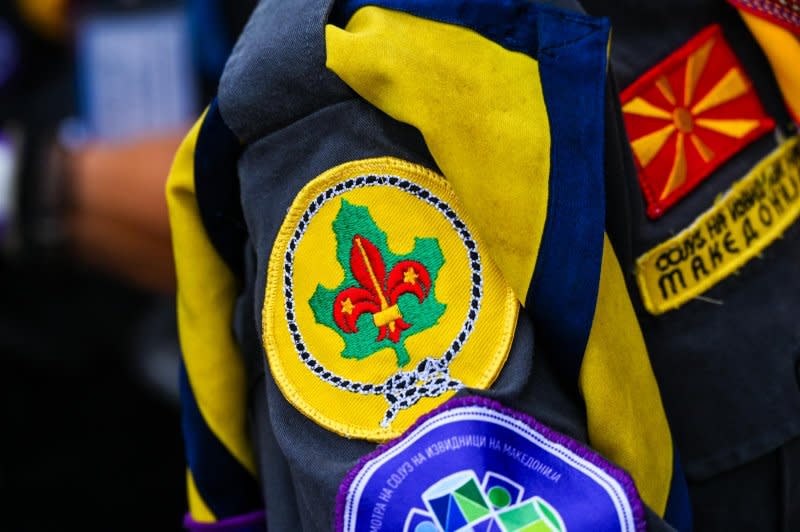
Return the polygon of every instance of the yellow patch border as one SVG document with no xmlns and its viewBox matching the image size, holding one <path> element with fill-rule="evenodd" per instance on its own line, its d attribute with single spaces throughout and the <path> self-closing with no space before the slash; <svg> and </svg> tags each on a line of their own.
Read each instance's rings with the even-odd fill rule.
<svg viewBox="0 0 800 532">
<path fill-rule="evenodd" d="M 796 194 L 800 189 L 800 161 L 792 165 L 789 156 L 800 151 L 800 137 L 795 137 L 784 143 L 763 159 L 743 178 L 736 183 L 688 227 L 675 236 L 655 247 L 636 260 L 636 277 L 645 307 L 651 314 L 658 315 L 677 308 L 708 290 L 743 266 L 784 233 L 800 215 L 800 200 Z M 783 186 L 787 183 L 794 185 L 795 196 L 791 199 Z M 776 166 L 780 166 L 780 171 L 774 172 Z M 667 296 L 668 288 L 672 294 Z"/>
<path fill-rule="evenodd" d="M 382 157 L 346 163 L 328 170 L 307 184 L 296 196 L 284 219 L 270 254 L 262 313 L 262 335 L 267 358 L 274 379 L 285 398 L 302 413 L 323 427 L 348 438 L 359 438 L 376 441 L 383 441 L 400 436 L 408 426 L 365 428 L 354 427 L 325 415 L 307 401 L 289 380 L 281 361 L 281 354 L 276 335 L 277 327 L 288 325 L 275 318 L 279 306 L 284 300 L 283 265 L 288 246 L 303 215 L 315 198 L 337 184 L 349 179 L 372 175 L 392 176 L 408 180 L 425 188 L 444 191 L 437 194 L 454 210 L 463 211 L 455 194 L 445 178 L 421 166 L 390 157 Z M 503 308 L 504 323 L 497 333 L 494 352 L 482 360 L 484 369 L 477 381 L 471 382 L 468 386 L 484 389 L 492 384 L 505 364 L 511 345 L 518 315 L 519 305 L 512 289 L 504 281 Z M 446 400 L 453 392 L 446 392 L 436 398 L 437 406 Z M 483 247 L 478 234 L 472 233 L 472 238 L 476 241 L 479 248 Z M 457 215 L 469 226 L 468 218 L 461 212 Z M 489 257 L 483 256 L 482 260 L 487 266 L 490 262 Z M 492 263 L 493 273 L 503 279 Z M 295 355 L 304 363 L 295 349 Z M 309 376 L 317 377 L 310 370 Z"/>
</svg>

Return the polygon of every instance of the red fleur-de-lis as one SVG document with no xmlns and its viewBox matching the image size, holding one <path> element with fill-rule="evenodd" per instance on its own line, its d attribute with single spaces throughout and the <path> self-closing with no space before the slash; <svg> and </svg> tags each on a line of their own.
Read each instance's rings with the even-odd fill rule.
<svg viewBox="0 0 800 532">
<path fill-rule="evenodd" d="M 404 321 L 397 302 L 400 296 L 409 293 L 416 295 L 420 303 L 428 296 L 431 286 L 431 280 L 428 271 L 419 261 L 403 260 L 396 263 L 387 276 L 385 264 L 379 250 L 366 238 L 357 234 L 353 239 L 350 256 L 350 269 L 360 286 L 347 288 L 338 294 L 334 302 L 333 314 L 336 324 L 344 333 L 354 333 L 358 331 L 357 322 L 360 316 L 365 313 L 373 314 L 373 322 L 379 331 L 376 341 L 381 341 L 387 338 L 395 343 L 399 342 L 401 333 L 412 325 Z"/>
</svg>

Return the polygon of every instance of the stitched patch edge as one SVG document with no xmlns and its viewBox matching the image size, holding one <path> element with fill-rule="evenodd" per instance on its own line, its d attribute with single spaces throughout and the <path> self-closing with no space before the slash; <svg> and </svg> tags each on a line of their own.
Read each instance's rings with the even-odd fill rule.
<svg viewBox="0 0 800 532">
<path fill-rule="evenodd" d="M 737 271 L 783 234 L 800 217 L 800 137 L 794 137 L 777 148 L 754 166 L 748 174 L 737 182 L 708 209 L 683 231 L 642 255 L 636 262 L 636 277 L 645 307 L 651 314 L 658 315 L 677 308 L 705 292 Z M 794 186 L 794 196 L 790 198 L 783 187 L 787 181 Z M 776 171 L 773 165 L 780 165 L 780 170 Z M 667 297 L 668 289 L 674 297 Z M 678 291 L 679 284 L 685 288 Z M 709 272 L 709 262 L 713 269 Z"/>
<path fill-rule="evenodd" d="M 444 178 L 422 166 L 391 157 L 381 157 L 345 163 L 327 170 L 304 186 L 294 199 L 283 221 L 270 253 L 262 314 L 262 337 L 270 370 L 275 381 L 285 398 L 301 412 L 321 426 L 338 434 L 350 438 L 360 438 L 375 441 L 383 441 L 399 436 L 404 429 L 379 427 L 375 429 L 356 428 L 328 417 L 308 403 L 289 381 L 280 363 L 274 359 L 279 350 L 273 329 L 282 325 L 273 321 L 277 304 L 283 306 L 283 298 L 279 292 L 283 289 L 284 261 L 286 251 L 295 234 L 296 228 L 308 206 L 335 181 L 358 176 L 392 176 L 409 179 L 421 185 L 431 182 L 438 186 L 444 187 L 452 194 L 452 190 Z M 503 367 L 510 350 L 519 309 L 513 290 L 506 285 L 504 297 L 504 322 L 498 334 L 497 348 L 486 360 L 483 372 L 474 387 L 487 388 L 496 379 Z"/>
<path fill-rule="evenodd" d="M 602 470 L 617 483 L 629 503 L 633 528 L 639 532 L 647 530 L 644 506 L 634 482 L 627 472 L 608 461 L 596 452 L 583 444 L 546 426 L 532 416 L 507 407 L 492 399 L 479 396 L 464 396 L 452 399 L 421 417 L 398 438 L 379 446 L 372 452 L 362 457 L 346 475 L 340 485 L 336 500 L 335 531 L 341 532 L 345 531 L 345 523 L 348 512 L 352 513 L 349 496 L 355 484 L 372 462 L 401 447 L 409 447 L 416 437 L 423 433 L 426 426 L 437 421 L 442 416 L 453 415 L 458 416 L 460 411 L 472 411 L 497 418 L 503 418 L 509 423 L 516 424 L 546 440 L 566 456 L 571 454 Z"/>
</svg>

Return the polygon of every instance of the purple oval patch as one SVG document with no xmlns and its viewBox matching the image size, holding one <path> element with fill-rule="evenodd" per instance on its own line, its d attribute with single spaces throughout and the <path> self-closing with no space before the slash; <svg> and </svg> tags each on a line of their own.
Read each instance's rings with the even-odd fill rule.
<svg viewBox="0 0 800 532">
<path fill-rule="evenodd" d="M 481 532 L 559 532 L 588 530 L 633 532 L 645 529 L 644 509 L 632 479 L 624 472 L 581 444 L 544 426 L 531 417 L 512 410 L 486 398 L 470 397 L 452 400 L 422 419 L 403 436 L 368 455 L 347 475 L 340 488 L 337 503 L 337 530 L 349 532 L 375 531 L 432 532 L 470 531 Z"/>
</svg>

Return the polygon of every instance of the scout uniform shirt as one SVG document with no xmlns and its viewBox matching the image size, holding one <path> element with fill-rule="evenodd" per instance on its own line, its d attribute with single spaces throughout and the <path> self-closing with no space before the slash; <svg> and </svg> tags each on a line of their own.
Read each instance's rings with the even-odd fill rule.
<svg viewBox="0 0 800 532">
<path fill-rule="evenodd" d="M 179 283 L 179 323 L 183 351 L 182 396 L 191 528 L 303 530 L 635 530 L 690 526 L 687 495 L 647 354 L 615 250 L 617 234 L 606 230 L 606 168 L 624 149 L 614 130 L 616 94 L 607 81 L 608 23 L 574 11 L 527 2 L 339 2 L 260 2 L 227 64 L 217 99 L 190 133 L 177 156 L 167 187 Z"/>
<path fill-rule="evenodd" d="M 800 57 L 800 5 L 782 8 L 780 2 L 731 2 L 743 12 L 724 2 L 702 1 L 637 4 L 583 1 L 589 12 L 609 16 L 615 29 L 610 58 L 620 87 L 623 116 L 634 158 L 628 196 L 614 207 L 628 214 L 631 227 L 630 258 L 637 287 L 632 289 L 656 375 L 661 386 L 669 419 L 690 479 L 703 480 L 765 454 L 800 434 L 800 391 L 797 368 L 800 351 L 800 284 L 795 277 L 800 258 L 800 148 L 795 125 L 800 109 Z M 771 42 L 783 42 L 775 54 Z M 760 17 L 771 14 L 774 24 Z"/>
</svg>

